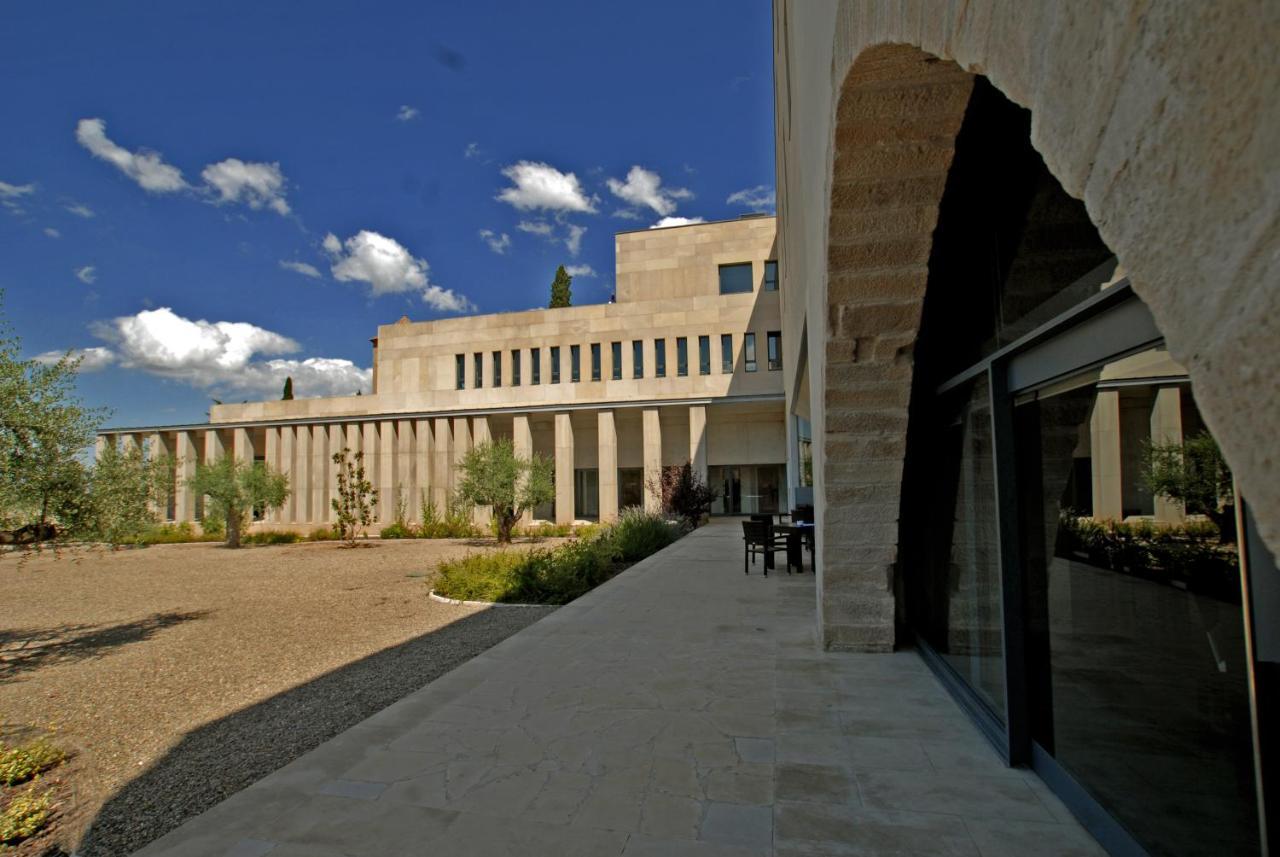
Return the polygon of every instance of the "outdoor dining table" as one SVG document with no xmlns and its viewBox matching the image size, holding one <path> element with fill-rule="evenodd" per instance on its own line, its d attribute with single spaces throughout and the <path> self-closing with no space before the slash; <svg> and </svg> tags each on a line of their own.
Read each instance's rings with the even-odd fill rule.
<svg viewBox="0 0 1280 857">
<path fill-rule="evenodd" d="M 787 536 L 787 560 L 788 568 L 794 565 L 799 571 L 803 572 L 803 542 L 813 537 L 814 527 L 813 522 L 798 522 L 790 524 L 773 524 L 773 532 Z"/>
</svg>

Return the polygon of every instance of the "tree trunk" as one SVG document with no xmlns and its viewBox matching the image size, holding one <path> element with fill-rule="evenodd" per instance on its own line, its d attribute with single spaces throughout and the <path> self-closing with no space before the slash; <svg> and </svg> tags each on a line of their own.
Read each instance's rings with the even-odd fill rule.
<svg viewBox="0 0 1280 857">
<path fill-rule="evenodd" d="M 230 548 L 240 548 L 241 544 L 240 539 L 241 535 L 240 530 L 241 523 L 240 516 L 229 510 L 227 514 L 226 525 L 227 539 L 226 546 Z"/>
<path fill-rule="evenodd" d="M 503 512 L 498 515 L 498 530 L 497 535 L 499 544 L 509 544 L 512 539 L 512 532 L 516 519 L 515 515 Z"/>
</svg>

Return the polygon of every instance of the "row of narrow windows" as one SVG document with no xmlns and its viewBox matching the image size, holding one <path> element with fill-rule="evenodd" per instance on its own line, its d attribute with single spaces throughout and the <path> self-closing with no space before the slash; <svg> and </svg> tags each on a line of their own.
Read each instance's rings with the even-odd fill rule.
<svg viewBox="0 0 1280 857">
<path fill-rule="evenodd" d="M 771 372 L 782 369 L 781 331 L 768 331 L 766 335 L 766 365 Z M 710 335 L 697 336 L 698 375 L 712 375 L 712 349 Z M 720 335 L 721 374 L 734 373 L 735 354 L 733 333 Z M 758 372 L 756 333 L 748 332 L 743 335 L 743 363 L 746 372 Z M 689 337 L 676 337 L 675 341 L 676 377 L 689 376 Z M 602 381 L 603 343 L 590 343 L 589 347 L 589 381 Z M 667 377 L 667 340 L 657 337 L 654 341 L 654 378 Z M 569 344 L 568 379 L 571 384 L 582 381 L 582 346 Z M 504 350 L 494 350 L 489 355 L 491 387 L 501 387 L 504 383 Z M 611 380 L 623 380 L 623 341 L 609 343 Z M 631 344 L 632 358 L 632 379 L 645 378 L 644 340 L 633 340 Z M 513 348 L 510 352 L 510 387 L 523 384 L 523 350 Z M 561 384 L 562 346 L 549 346 L 549 383 Z M 542 348 L 529 348 L 529 384 L 542 384 Z M 473 352 L 472 388 L 485 387 L 485 352 Z M 467 354 L 455 355 L 456 390 L 465 389 L 467 384 Z"/>
</svg>

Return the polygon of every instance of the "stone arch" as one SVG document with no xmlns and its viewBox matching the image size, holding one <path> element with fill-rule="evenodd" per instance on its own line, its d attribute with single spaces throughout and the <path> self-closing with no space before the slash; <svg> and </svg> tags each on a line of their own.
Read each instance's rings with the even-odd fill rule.
<svg viewBox="0 0 1280 857">
<path fill-rule="evenodd" d="M 827 516 L 854 530 L 824 525 L 822 623 L 830 647 L 884 650 L 893 644 L 892 568 L 896 558 L 897 519 L 912 368 L 911 351 L 920 320 L 932 231 L 974 75 L 981 74 L 1008 98 L 1032 112 L 1031 143 L 1066 191 L 1084 202 L 1090 218 L 1161 325 L 1172 355 L 1190 371 L 1202 411 L 1251 501 L 1265 541 L 1280 548 L 1280 472 L 1273 426 L 1280 423 L 1280 354 L 1268 344 L 1280 340 L 1280 237 L 1272 129 L 1280 123 L 1280 110 L 1269 97 L 1280 79 L 1276 64 L 1259 63 L 1280 24 L 1246 12 L 1247 3 L 1204 4 L 1193 9 L 1093 2 L 1030 5 L 984 0 L 939 7 L 911 2 L 868 4 L 843 0 L 836 14 L 825 299 L 827 344 L 819 410 L 825 430 L 821 468 Z"/>
</svg>

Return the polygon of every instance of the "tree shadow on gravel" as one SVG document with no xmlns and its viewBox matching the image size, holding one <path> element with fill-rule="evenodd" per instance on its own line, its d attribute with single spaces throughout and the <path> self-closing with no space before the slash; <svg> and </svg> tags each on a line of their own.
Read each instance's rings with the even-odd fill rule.
<svg viewBox="0 0 1280 857">
<path fill-rule="evenodd" d="M 365 657 L 189 732 L 165 755 L 109 798 L 94 818 L 75 853 L 80 857 L 122 857 L 139 849 L 188 820 L 472 658 L 555 609 L 542 610 L 488 610 L 463 616 L 446 626 Z"/>
<path fill-rule="evenodd" d="M 15 681 L 23 674 L 46 667 L 75 662 L 100 656 L 120 647 L 150 639 L 163 629 L 206 617 L 210 611 L 156 613 L 137 620 L 110 625 L 70 624 L 46 628 L 0 629 L 0 684 Z"/>
</svg>

